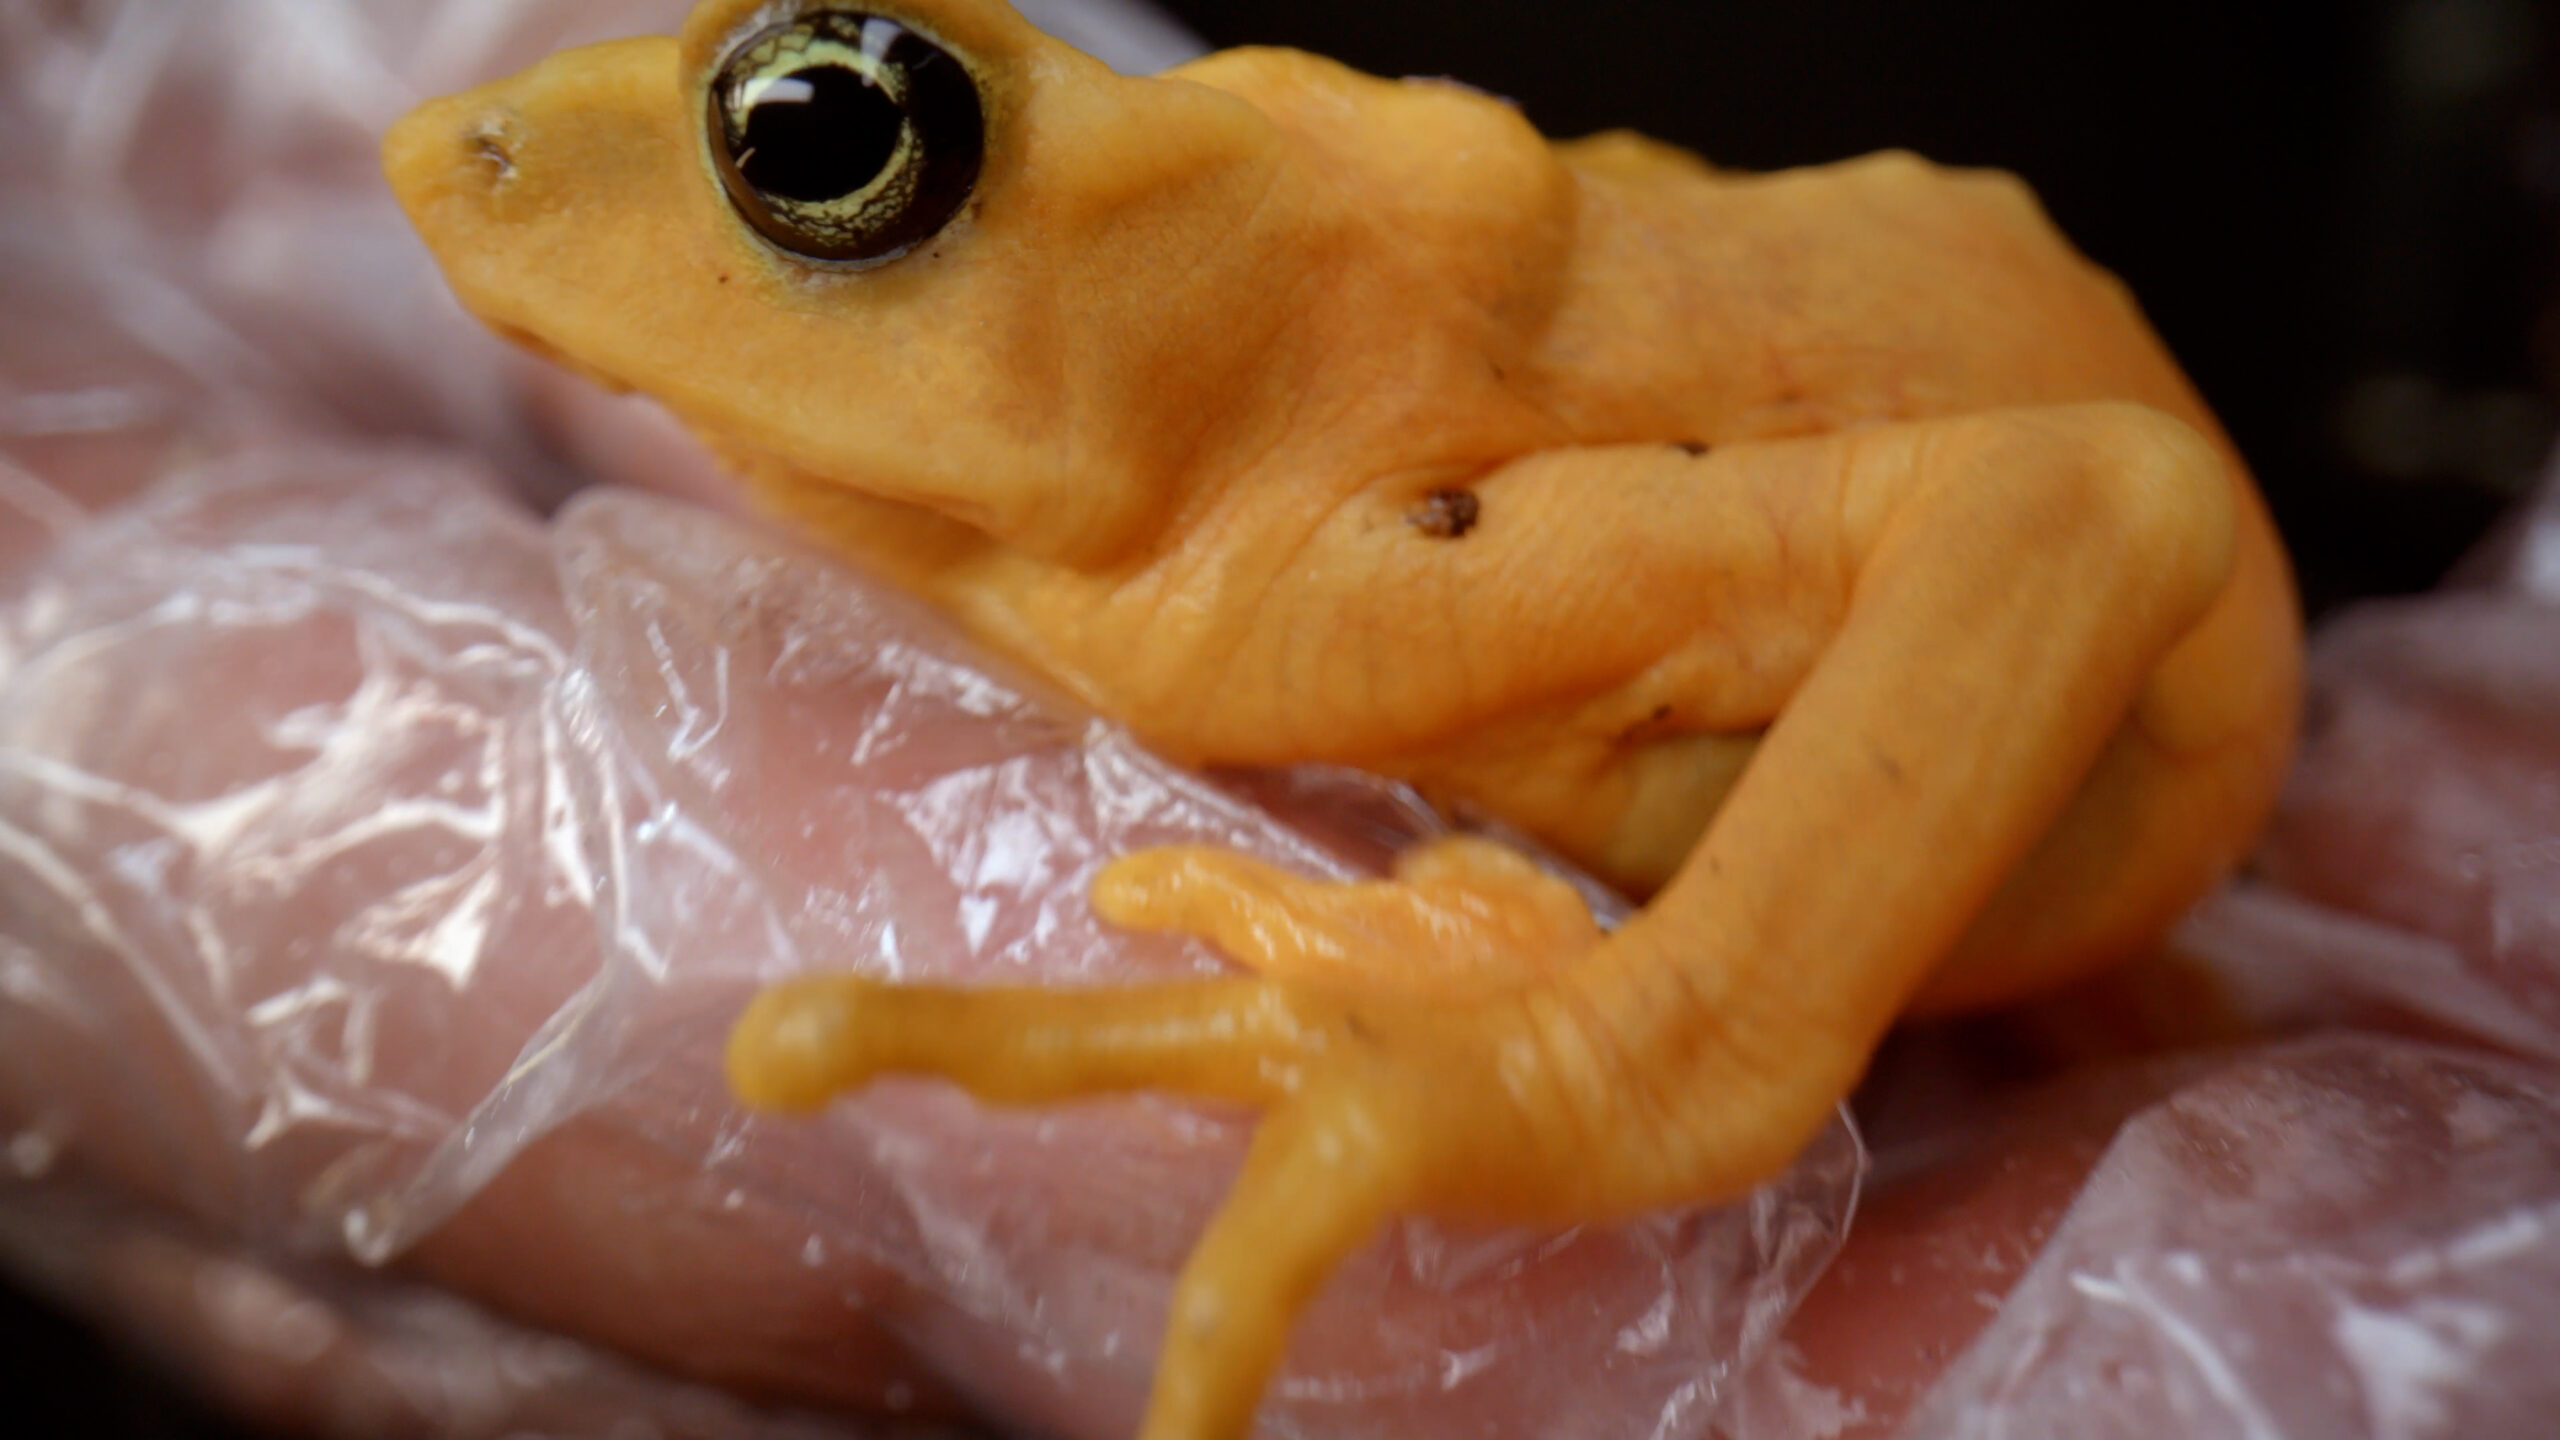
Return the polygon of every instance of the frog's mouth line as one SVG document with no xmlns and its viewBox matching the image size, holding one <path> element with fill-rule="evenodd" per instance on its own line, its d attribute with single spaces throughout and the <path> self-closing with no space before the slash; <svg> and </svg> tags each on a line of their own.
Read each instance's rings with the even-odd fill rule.
<svg viewBox="0 0 2560 1440">
<path fill-rule="evenodd" d="M 626 395 L 638 392 L 638 387 L 590 364 L 555 345 L 536 333 L 516 325 L 481 317 L 482 324 L 504 341 L 561 369 L 579 376 L 615 395 Z"/>
</svg>

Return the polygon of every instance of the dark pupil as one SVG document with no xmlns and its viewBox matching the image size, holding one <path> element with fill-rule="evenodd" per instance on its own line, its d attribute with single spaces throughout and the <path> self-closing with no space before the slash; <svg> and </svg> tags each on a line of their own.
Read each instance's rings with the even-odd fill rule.
<svg viewBox="0 0 2560 1440">
<path fill-rule="evenodd" d="M 897 104 L 862 75 L 844 66 L 828 65 L 792 71 L 784 83 L 769 87 L 748 115 L 739 151 L 738 169 L 756 190 L 796 201 L 821 202 L 855 193 L 877 177 L 896 149 L 904 118 Z"/>
</svg>

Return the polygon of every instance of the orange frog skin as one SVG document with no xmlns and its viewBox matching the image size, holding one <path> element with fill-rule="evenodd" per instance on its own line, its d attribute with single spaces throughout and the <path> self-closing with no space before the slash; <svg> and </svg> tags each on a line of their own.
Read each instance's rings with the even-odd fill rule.
<svg viewBox="0 0 2560 1440">
<path fill-rule="evenodd" d="M 953 990 L 817 977 L 759 998 L 732 1039 L 732 1082 L 753 1103 L 807 1108 L 886 1071 L 929 1071 L 1008 1104 L 1152 1088 L 1251 1102 L 1266 1113 L 1242 1177 L 1180 1276 L 1145 1436 L 1242 1437 L 1298 1311 L 1337 1261 L 1398 1211 L 1554 1226 L 1734 1195 L 1781 1169 L 1827 1118 L 1898 1014 L 2007 1000 L 2137 953 L 2236 862 L 2273 801 L 2297 719 L 2300 631 L 2284 560 L 2239 459 L 2119 285 L 2070 250 L 2017 181 L 1886 154 L 1819 170 L 1741 176 L 1627 134 L 1550 145 L 1505 104 L 1447 82 L 1384 82 L 1296 52 L 1230 51 L 1152 79 L 1121 78 L 981 0 L 709 0 L 678 36 L 590 47 L 408 116 L 386 143 L 392 183 L 465 302 L 492 324 L 610 382 L 652 393 L 713 443 L 767 506 L 933 600 L 1179 759 L 1236 764 L 1347 763 L 1408 780 L 1445 805 L 1506 820 L 1651 902 L 1606 935 L 1555 880 L 1480 840 L 1428 846 L 1384 882 L 1320 885 L 1202 849 L 1128 855 L 1101 876 L 1094 902 L 1119 922 L 1209 934 L 1251 977 L 1109 991 Z"/>
</svg>

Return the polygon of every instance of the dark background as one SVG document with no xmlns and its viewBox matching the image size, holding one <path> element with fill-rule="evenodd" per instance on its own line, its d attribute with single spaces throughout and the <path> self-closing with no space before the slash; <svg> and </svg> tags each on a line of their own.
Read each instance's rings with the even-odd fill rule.
<svg viewBox="0 0 2560 1440">
<path fill-rule="evenodd" d="M 1169 7 L 1215 44 L 1294 43 L 1384 74 L 1446 74 L 1511 97 L 1552 134 L 1629 124 L 1746 169 L 1820 162 L 1886 146 L 2021 172 L 2080 247 L 2127 279 L 2250 458 L 2286 529 L 2315 611 L 2357 595 L 2425 588 L 2532 478 L 2559 416 L 2560 108 L 2555 108 L 2560 7 L 2534 0 L 2330 0 L 2322 4 L 2172 3 L 2112 8 L 2005 0 L 1956 6 L 1887 0 L 1583 0 L 1167 0 Z M 192 1409 L 167 1383 L 51 1310 L 0 1289 L 0 1431 L 31 1436 L 209 1437 L 236 1433 Z"/>
</svg>

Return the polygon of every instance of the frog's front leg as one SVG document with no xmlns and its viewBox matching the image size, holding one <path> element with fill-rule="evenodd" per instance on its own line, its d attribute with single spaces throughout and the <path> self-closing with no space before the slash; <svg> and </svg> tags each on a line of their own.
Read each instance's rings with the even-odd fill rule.
<svg viewBox="0 0 2560 1440">
<path fill-rule="evenodd" d="M 1149 1440 L 1234 1440 L 1245 1433 L 1294 1314 L 1337 1260 L 1398 1210 L 1527 1223 L 1572 1223 L 1727 1197 L 1776 1172 L 1825 1121 L 1886 1026 L 2040 841 L 2127 813 L 2115 800 L 2084 813 L 2072 797 L 2153 692 L 2218 678 L 2170 656 L 2188 633 L 2231 629 L 2224 594 L 2244 513 L 2225 459 L 2179 422 L 2135 406 L 2093 405 L 1983 415 L 1690 455 L 1668 446 L 1541 455 L 1487 478 L 1472 533 L 1417 552 L 1394 527 L 1348 516 L 1304 574 L 1374 596 L 1384 614 L 1457 615 L 1491 627 L 1475 644 L 1434 627 L 1417 635 L 1408 668 L 1463 651 L 1468 702 L 1488 707 L 1665 674 L 1691 676 L 1702 704 L 1776 676 L 1784 707 L 1700 842 L 1647 910 L 1545 977 L 1459 1003 L 1431 1003 L 1262 979 L 1108 992 L 961 992 L 815 980 L 757 1003 L 730 1052 L 741 1093 L 802 1104 L 891 1068 L 944 1073 L 991 1099 L 1027 1102 L 1104 1090 L 1159 1088 L 1248 1100 L 1268 1108 L 1244 1176 L 1182 1273 L 1145 1433 Z M 2106 782 L 2137 794 L 2249 793 L 2199 727 L 2181 747 L 2137 746 Z"/>
<path fill-rule="evenodd" d="M 1244 1436 L 1296 1316 L 1337 1263 L 1398 1211 L 1470 1209 L 1460 1198 L 1476 1183 L 1497 1194 L 1518 1180 L 1501 1172 L 1527 1162 L 1524 1116 L 1542 1108 L 1480 1116 L 1481 1097 L 1506 1088 L 1497 1057 L 1521 1059 L 1527 1011 L 1519 1006 L 1374 1005 L 1264 978 L 1075 991 L 897 985 L 845 975 L 793 980 L 761 994 L 734 1028 L 728 1053 L 731 1085 L 750 1105 L 801 1111 L 887 1072 L 936 1073 L 991 1101 L 1031 1104 L 1134 1089 L 1164 1090 L 1257 1104 L 1265 1113 L 1232 1194 L 1197 1244 L 1178 1281 L 1144 1435 L 1160 1440 Z"/>
</svg>

